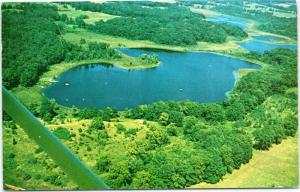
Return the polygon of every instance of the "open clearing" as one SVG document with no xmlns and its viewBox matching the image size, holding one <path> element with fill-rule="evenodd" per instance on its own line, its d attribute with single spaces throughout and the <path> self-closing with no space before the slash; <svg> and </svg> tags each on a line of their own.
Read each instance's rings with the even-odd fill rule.
<svg viewBox="0 0 300 192">
<path fill-rule="evenodd" d="M 282 143 L 278 145 L 274 145 L 269 151 L 261 151 L 255 150 L 253 154 L 253 158 L 246 164 L 241 166 L 240 170 L 234 170 L 232 174 L 228 174 L 224 176 L 223 180 L 216 184 L 210 184 L 202 183 L 194 185 L 190 188 L 259 188 L 282 187 L 297 187 L 299 179 L 298 171 L 298 133 L 296 136 L 291 138 L 285 139 Z"/>
<path fill-rule="evenodd" d="M 88 16 L 88 18 L 83 20 L 88 24 L 93 24 L 96 22 L 101 20 L 106 21 L 120 16 L 111 15 L 103 13 L 88 11 L 77 10 L 69 5 L 68 8 L 66 8 L 59 4 L 56 4 L 56 7 L 57 5 L 59 11 L 58 11 L 60 15 L 65 14 L 69 17 L 73 19 L 74 19 L 79 16 L 84 15 Z"/>
</svg>

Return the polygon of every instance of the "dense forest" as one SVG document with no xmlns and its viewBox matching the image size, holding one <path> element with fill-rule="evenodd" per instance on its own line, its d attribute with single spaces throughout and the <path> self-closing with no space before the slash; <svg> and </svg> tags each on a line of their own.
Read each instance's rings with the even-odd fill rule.
<svg viewBox="0 0 300 192">
<path fill-rule="evenodd" d="M 108 44 L 100 43 L 90 43 L 86 46 L 80 46 L 66 42 L 61 36 L 64 30 L 62 26 L 55 23 L 57 21 L 61 20 L 61 18 L 57 12 L 56 6 L 44 4 L 28 3 L 25 4 L 18 4 L 14 6 L 4 4 L 2 5 L 3 27 L 2 32 L 3 42 L 3 83 L 8 89 L 19 85 L 28 86 L 34 85 L 38 80 L 40 75 L 47 70 L 49 65 L 59 63 L 65 61 L 77 61 L 86 59 L 109 58 L 115 58 L 120 57 L 120 53 L 115 50 L 110 48 Z"/>
<path fill-rule="evenodd" d="M 175 45 L 179 45 L 183 46 L 188 45 L 195 45 L 198 41 L 217 43 L 222 43 L 226 42 L 228 36 L 233 36 L 242 39 L 248 36 L 247 33 L 238 27 L 213 23 L 205 20 L 203 14 L 193 13 L 186 7 L 170 4 L 162 4 L 156 3 L 152 4 L 148 2 L 137 2 L 131 3 L 125 2 L 119 3 L 113 2 L 101 4 L 86 2 L 82 2 L 78 3 L 67 3 L 79 10 L 101 12 L 114 15 L 122 16 L 105 22 L 101 21 L 89 25 L 81 22 L 80 26 L 91 30 L 98 33 L 122 37 L 135 40 L 149 40 L 160 44 Z"/>
</svg>

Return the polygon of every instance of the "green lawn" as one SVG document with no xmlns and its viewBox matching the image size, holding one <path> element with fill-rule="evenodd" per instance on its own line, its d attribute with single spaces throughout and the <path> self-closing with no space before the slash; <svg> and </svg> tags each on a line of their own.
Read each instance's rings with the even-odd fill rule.
<svg viewBox="0 0 300 192">
<path fill-rule="evenodd" d="M 223 179 L 223 180 L 216 184 L 210 184 L 202 183 L 194 185 L 190 188 L 259 188 L 282 187 L 297 187 L 299 183 L 298 168 L 298 135 L 294 136 L 296 137 L 286 139 L 282 143 L 278 145 L 274 145 L 269 151 L 261 151 L 255 150 L 253 157 L 248 164 L 242 165 L 239 170 L 234 170 L 232 174 L 227 174 Z"/>
</svg>

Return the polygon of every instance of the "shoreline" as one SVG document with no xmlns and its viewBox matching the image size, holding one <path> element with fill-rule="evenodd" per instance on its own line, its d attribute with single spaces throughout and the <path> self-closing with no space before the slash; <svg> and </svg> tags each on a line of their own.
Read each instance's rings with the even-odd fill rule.
<svg viewBox="0 0 300 192">
<path fill-rule="evenodd" d="M 152 65 L 142 66 L 136 66 L 130 67 L 120 63 L 125 62 L 123 57 L 123 59 L 111 60 L 102 59 L 94 60 L 86 60 L 77 62 L 67 63 L 61 63 L 50 66 L 50 70 L 43 74 L 37 84 L 33 86 L 33 87 L 37 88 L 37 92 L 43 97 L 49 100 L 51 98 L 49 98 L 44 94 L 43 90 L 48 87 L 52 85 L 54 83 L 58 81 L 55 79 L 63 73 L 73 68 L 80 66 L 99 63 L 100 64 L 105 64 L 127 70 L 137 70 L 151 68 L 159 67 L 159 66 L 161 62 L 160 61 L 157 63 Z M 254 65 L 258 65 L 263 68 L 263 65 L 257 61 L 248 61 L 250 60 L 236 55 L 231 55 L 224 53 L 220 52 L 206 51 L 185 51 L 188 52 L 197 52 L 208 53 L 225 57 L 229 57 L 235 59 L 237 59 L 243 61 L 248 62 Z M 240 70 L 250 71 L 253 70 L 258 70 L 256 69 L 251 69 L 245 68 L 247 69 L 237 69 L 233 71 L 234 79 L 235 79 L 234 84 L 232 90 L 229 91 L 225 93 L 226 97 L 228 98 L 230 93 L 234 88 L 238 82 L 238 81 L 243 75 L 240 74 Z M 70 107 L 65 106 L 58 104 L 60 106 L 66 109 L 70 109 Z M 166 50 L 158 49 L 154 50 L 164 51 Z M 128 55 L 125 55 L 125 59 L 126 57 L 130 58 Z M 151 48 L 152 51 L 155 48 Z M 137 48 L 135 49 L 139 49 L 141 48 Z M 244 75 L 247 73 L 246 71 Z"/>
</svg>

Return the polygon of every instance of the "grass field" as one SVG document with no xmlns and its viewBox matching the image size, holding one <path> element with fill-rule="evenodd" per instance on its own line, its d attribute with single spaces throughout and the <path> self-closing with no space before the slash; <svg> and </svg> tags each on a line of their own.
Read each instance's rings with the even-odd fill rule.
<svg viewBox="0 0 300 192">
<path fill-rule="evenodd" d="M 203 183 L 192 186 L 191 188 L 259 188 L 282 187 L 297 187 L 299 183 L 298 166 L 298 134 L 297 136 L 284 140 L 281 144 L 275 145 L 268 151 L 259 151 L 255 150 L 252 158 L 248 164 L 242 165 L 239 170 L 234 170 L 232 174 L 227 174 L 223 179 L 223 180 L 216 184 L 209 184 Z"/>
<path fill-rule="evenodd" d="M 103 42 L 108 43 L 115 48 L 119 47 L 136 48 L 151 48 L 168 50 L 173 51 L 222 51 L 235 50 L 241 47 L 234 41 L 230 39 L 225 43 L 221 44 L 202 42 L 200 42 L 196 45 L 183 47 L 179 46 L 165 45 L 161 44 L 157 44 L 153 42 L 145 40 L 130 40 L 125 38 L 109 36 L 110 35 L 104 35 L 96 33 L 80 28 L 74 29 L 67 29 L 65 34 L 63 36 L 66 41 L 73 43 L 79 43 L 83 37 L 88 42 Z"/>
<path fill-rule="evenodd" d="M 88 24 L 93 24 L 96 22 L 101 20 L 106 21 L 120 16 L 111 15 L 103 13 L 88 11 L 77 10 L 74 8 L 68 5 L 68 8 L 64 8 L 63 6 L 59 4 L 54 4 L 58 7 L 58 11 L 60 15 L 65 14 L 69 17 L 73 19 L 74 19 L 79 16 L 84 15 L 88 16 L 88 18 L 83 20 Z"/>
</svg>

